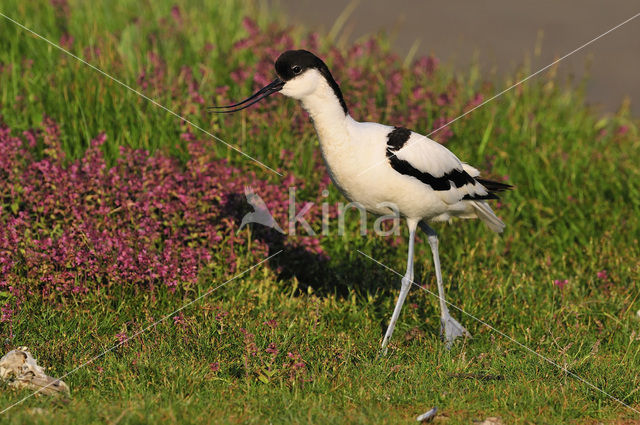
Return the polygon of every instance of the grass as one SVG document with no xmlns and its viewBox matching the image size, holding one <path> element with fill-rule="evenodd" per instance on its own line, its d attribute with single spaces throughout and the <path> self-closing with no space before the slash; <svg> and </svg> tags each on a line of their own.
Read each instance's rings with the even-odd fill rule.
<svg viewBox="0 0 640 425">
<path fill-rule="evenodd" d="M 414 288 L 403 311 L 388 356 L 378 358 L 379 343 L 397 295 L 399 278 L 356 252 L 357 248 L 402 273 L 405 259 L 405 241 L 394 247 L 387 238 L 357 235 L 357 225 L 351 222 L 344 237 L 331 234 L 320 239 L 331 259 L 327 267 L 311 280 L 302 276 L 283 278 L 272 263 L 257 268 L 185 309 L 179 319 L 169 319 L 64 379 L 72 389 L 71 399 L 30 398 L 2 415 L 3 422 L 14 423 L 408 423 L 435 405 L 451 425 L 499 415 L 505 423 L 619 423 L 639 419 L 637 414 L 461 313 L 453 312 L 475 337 L 447 351 L 438 337 L 439 315 L 435 298 Z M 449 301 L 636 409 L 640 409 L 640 330 L 639 311 L 640 147 L 637 124 L 624 106 L 615 114 L 603 117 L 585 106 L 581 90 L 558 82 L 551 73 L 524 84 L 452 125 L 452 136 L 440 139 L 461 158 L 496 176 L 508 176 L 518 189 L 505 195 L 498 212 L 508 225 L 503 237 L 493 235 L 477 221 L 437 226 Z M 269 41 L 281 28 L 260 4 L 192 2 L 180 3 L 181 24 L 171 24 L 171 2 L 106 2 L 95 8 L 84 2 L 70 2 L 69 15 L 55 12 L 48 2 L 3 1 L 2 12 L 57 42 L 65 31 L 76 37 L 72 50 L 97 66 L 141 90 L 140 71 L 158 72 L 151 51 L 163 59 L 161 84 L 149 84 L 144 93 L 272 166 L 307 180 L 312 193 L 323 172 L 313 155 L 317 148 L 311 125 L 294 102 L 277 99 L 254 111 L 220 120 L 205 113 L 203 106 L 188 100 L 189 81 L 182 67 L 191 67 L 207 104 L 221 97 L 240 98 L 254 87 L 250 80 L 235 82 L 230 75 L 240 67 L 258 67 Z M 186 159 L 183 122 L 5 20 L 0 23 L 0 104 L 3 121 L 16 132 L 42 126 L 44 113 L 60 122 L 62 146 L 71 158 L 80 157 L 92 138 L 104 130 L 109 136 L 103 151 L 114 162 L 120 145 L 163 151 Z M 24 300 L 11 323 L 0 323 L 6 350 L 27 344 L 52 375 L 62 375 L 118 342 L 117 334 L 130 335 L 230 278 L 221 257 L 218 267 L 175 292 L 111 286 L 79 296 Z M 413 128 L 427 134 L 441 110 L 454 118 L 477 93 L 487 98 L 500 89 L 482 81 L 473 70 L 457 77 L 444 67 L 421 79 L 401 68 L 401 58 L 388 59 L 400 71 L 402 87 L 394 106 L 384 94 L 389 87 L 378 59 L 389 56 L 381 39 L 381 54 L 350 59 L 382 84 L 371 89 L 353 83 L 322 36 L 319 48 L 335 63 L 354 117 L 398 124 L 411 112 L 412 89 L 423 85 L 454 98 L 444 105 L 424 104 Z M 275 183 L 281 179 L 211 140 L 211 150 L 239 167 Z M 435 290 L 429 250 L 423 240 L 417 245 L 417 281 Z M 248 36 L 240 21 L 246 15 L 257 16 L 264 44 L 243 48 L 233 44 Z M 0 408 L 13 404 L 29 392 L 0 392 Z M 247 249 L 237 247 L 238 271 L 255 264 Z M 288 31 L 297 43 L 307 36 L 298 28 Z M 505 81 L 505 87 L 526 75 L 525 69 Z M 294 162 L 279 155 L 282 148 L 294 153 Z M 228 95 L 217 94 L 216 87 L 230 86 Z M 328 199 L 341 200 L 333 186 Z M 92 56 L 89 46 L 98 46 L 101 54 Z M 554 281 L 569 280 L 562 289 Z"/>
</svg>

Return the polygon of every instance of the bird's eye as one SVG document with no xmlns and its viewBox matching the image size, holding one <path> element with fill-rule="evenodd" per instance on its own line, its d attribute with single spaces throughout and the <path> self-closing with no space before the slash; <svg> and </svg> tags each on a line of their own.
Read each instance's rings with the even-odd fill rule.
<svg viewBox="0 0 640 425">
<path fill-rule="evenodd" d="M 292 72 L 293 70 L 294 74 L 300 74 L 300 73 L 302 69 L 300 66 L 296 65 L 292 67 Z"/>
</svg>

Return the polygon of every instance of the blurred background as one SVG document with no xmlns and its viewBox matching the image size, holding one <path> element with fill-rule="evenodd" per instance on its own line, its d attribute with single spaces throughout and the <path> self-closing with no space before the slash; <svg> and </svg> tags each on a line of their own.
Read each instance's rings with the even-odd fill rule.
<svg viewBox="0 0 640 425">
<path fill-rule="evenodd" d="M 468 70 L 469 63 L 478 62 L 484 78 L 498 81 L 528 60 L 533 72 L 545 66 L 640 12 L 640 2 L 636 0 L 603 1 L 599 0 L 539 0 L 534 2 L 503 0 L 479 1 L 370 0 L 349 2 L 336 0 L 279 0 L 279 4 L 293 24 L 303 24 L 311 29 L 338 30 L 343 41 L 351 41 L 368 34 L 383 31 L 391 37 L 395 52 L 402 56 L 412 53 L 431 54 L 460 71 Z M 586 89 L 588 103 L 599 107 L 602 112 L 615 112 L 627 98 L 631 101 L 632 113 L 640 116 L 640 16 L 565 60 L 558 65 L 559 76 L 579 82 L 585 74 L 589 77 Z"/>
</svg>

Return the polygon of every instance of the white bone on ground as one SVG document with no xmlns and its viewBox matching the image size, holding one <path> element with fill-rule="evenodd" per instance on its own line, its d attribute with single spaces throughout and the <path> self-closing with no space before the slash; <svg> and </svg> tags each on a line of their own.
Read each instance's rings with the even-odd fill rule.
<svg viewBox="0 0 640 425">
<path fill-rule="evenodd" d="M 69 388 L 66 383 L 53 377 L 48 376 L 44 371 L 43 367 L 38 365 L 36 359 L 32 356 L 27 347 L 20 347 L 9 352 L 0 359 L 0 379 L 8 383 L 9 386 L 19 389 L 27 388 L 33 390 L 40 390 L 40 393 L 47 394 L 69 393 Z"/>
</svg>

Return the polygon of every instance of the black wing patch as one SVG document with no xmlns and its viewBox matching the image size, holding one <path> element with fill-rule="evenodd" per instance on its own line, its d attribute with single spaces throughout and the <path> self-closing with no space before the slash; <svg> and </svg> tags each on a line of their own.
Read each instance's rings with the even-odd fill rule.
<svg viewBox="0 0 640 425">
<path fill-rule="evenodd" d="M 407 161 L 398 158 L 394 153 L 404 146 L 410 137 L 411 131 L 402 127 L 395 127 L 388 135 L 386 155 L 392 168 L 399 173 L 405 175 L 413 177 L 425 184 L 429 185 L 434 191 L 446 191 L 451 189 L 452 182 L 456 189 L 468 184 L 473 185 L 478 182 L 485 187 L 488 193 L 486 195 L 474 194 L 473 195 L 467 194 L 461 199 L 465 200 L 475 200 L 500 199 L 494 192 L 500 192 L 512 188 L 512 186 L 507 184 L 483 179 L 475 179 L 469 175 L 465 170 L 453 169 L 440 177 L 436 177 L 428 173 L 420 171 L 414 167 Z"/>
<path fill-rule="evenodd" d="M 433 190 L 440 191 L 446 191 L 451 189 L 451 182 L 457 188 L 461 187 L 467 184 L 475 185 L 476 181 L 465 170 L 453 169 L 440 177 L 436 177 L 428 173 L 420 171 L 411 165 L 408 161 L 400 159 L 395 155 L 396 151 L 402 148 L 410 137 L 411 131 L 402 127 L 395 127 L 388 135 L 386 154 L 392 168 L 399 173 L 413 177 L 430 186 Z M 467 194 L 464 199 L 489 199 L 496 198 L 495 195 L 488 194 L 484 196 L 471 197 Z"/>
<path fill-rule="evenodd" d="M 406 128 L 402 127 L 396 127 L 388 134 L 387 151 L 386 149 L 387 157 L 394 156 L 394 152 L 402 148 L 410 137 L 411 131 Z"/>
</svg>

